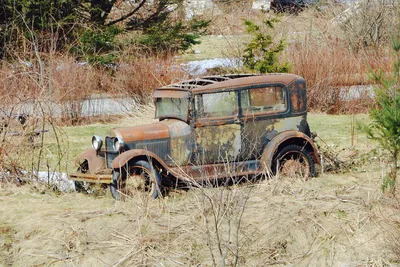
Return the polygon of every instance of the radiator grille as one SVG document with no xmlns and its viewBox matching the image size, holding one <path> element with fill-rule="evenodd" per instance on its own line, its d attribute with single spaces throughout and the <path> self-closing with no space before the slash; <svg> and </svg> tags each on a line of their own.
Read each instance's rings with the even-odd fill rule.
<svg viewBox="0 0 400 267">
<path fill-rule="evenodd" d="M 108 137 L 106 137 L 105 140 L 105 147 L 107 168 L 111 168 L 112 161 L 116 158 L 119 153 L 115 151 L 114 152 L 113 143 L 114 138 Z"/>
<path fill-rule="evenodd" d="M 168 164 L 169 162 L 170 164 L 170 139 L 159 139 L 155 140 L 150 140 L 136 143 L 135 146 L 136 149 L 144 149 L 152 152 L 158 156 Z"/>
<path fill-rule="evenodd" d="M 168 164 L 171 163 L 170 154 L 170 139 L 166 139 L 148 140 L 144 141 L 134 142 L 125 144 L 125 151 L 131 149 L 142 149 L 147 150 L 153 153 L 159 157 Z M 106 137 L 105 142 L 105 146 L 106 158 L 107 168 L 111 168 L 112 161 L 119 155 L 119 152 L 114 151 L 113 144 L 113 137 Z"/>
</svg>

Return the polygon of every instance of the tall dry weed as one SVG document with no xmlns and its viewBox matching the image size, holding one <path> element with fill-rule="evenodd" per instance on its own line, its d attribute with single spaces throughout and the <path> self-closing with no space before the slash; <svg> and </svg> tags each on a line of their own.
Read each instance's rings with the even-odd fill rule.
<svg viewBox="0 0 400 267">
<path fill-rule="evenodd" d="M 155 88 L 163 86 L 171 83 L 180 81 L 185 74 L 181 69 L 172 56 L 164 57 L 166 56 L 156 56 L 150 57 L 138 55 L 129 56 L 127 55 L 124 61 L 113 74 L 111 78 L 110 88 L 109 92 L 114 94 L 139 98 L 139 102 L 144 103 L 151 101 L 151 96 L 155 89 Z"/>
<path fill-rule="evenodd" d="M 390 61 L 391 55 L 384 45 L 372 47 L 362 47 L 356 50 L 351 47 L 348 40 L 350 37 L 340 26 L 337 18 L 346 13 L 348 6 L 344 5 L 325 5 L 323 10 L 309 9 L 297 16 L 283 17 L 278 33 L 286 37 L 289 44 L 284 59 L 292 63 L 292 72 L 298 74 L 306 79 L 308 87 L 308 105 L 310 110 L 318 110 L 330 113 L 349 113 L 366 112 L 371 102 L 371 90 L 364 85 L 371 85 L 367 75 L 372 71 L 380 68 L 386 71 L 390 71 Z M 289 26 L 283 28 L 284 24 Z M 354 89 L 349 86 L 356 86 Z"/>
<path fill-rule="evenodd" d="M 389 70 L 391 67 L 387 60 L 391 55 L 384 50 L 378 51 L 367 51 L 356 53 L 350 50 L 337 40 L 333 40 L 328 43 L 324 43 L 306 38 L 288 46 L 288 59 L 293 65 L 293 72 L 305 78 L 308 85 L 308 105 L 310 109 L 320 110 L 334 113 L 355 112 L 362 112 L 366 110 L 371 101 L 369 89 L 364 87 L 364 92 L 356 93 L 345 98 L 344 95 L 348 94 L 351 86 L 369 85 L 368 73 L 372 70 L 381 67 L 385 70 Z"/>
<path fill-rule="evenodd" d="M 0 80 L 3 84 L 0 88 L 0 95 L 7 95 L 10 102 L 16 102 L 32 100 L 39 100 L 47 103 L 49 113 L 63 122 L 69 124 L 79 124 L 83 117 L 97 115 L 99 107 L 91 106 L 83 110 L 84 101 L 88 102 L 92 99 L 117 97 L 131 98 L 140 103 L 145 104 L 151 102 L 151 95 L 155 88 L 180 80 L 185 74 L 172 57 L 150 57 L 137 55 L 129 58 L 124 62 L 114 66 L 95 67 L 84 62 L 77 62 L 72 58 L 67 56 L 51 58 L 45 62 L 40 60 L 34 60 L 30 62 L 19 61 L 12 63 L 4 63 L 0 69 Z"/>
<path fill-rule="evenodd" d="M 26 178 L 31 179 L 39 169 L 47 169 L 51 171 L 59 170 L 64 153 L 61 148 L 58 142 L 58 149 L 54 149 L 55 164 L 50 167 L 44 156 L 50 151 L 45 151 L 46 149 L 44 142 L 46 133 L 48 132 L 57 137 L 60 133 L 57 127 L 55 127 L 50 118 L 46 116 L 43 109 L 44 105 L 36 100 L 36 106 L 33 105 L 32 99 L 24 100 L 17 102 L 13 99 L 11 101 L 4 96 L 1 98 L 0 119 L 0 172 L 3 173 L 0 180 L 21 184 L 26 182 Z M 29 108 L 30 114 L 27 113 Z"/>
<path fill-rule="evenodd" d="M 39 53 L 29 61 L 17 60 L 13 62 L 2 62 L 0 69 L 0 138 L 0 170 L 14 175 L 16 182 L 21 178 L 30 180 L 40 170 L 45 170 L 49 172 L 49 182 L 52 171 L 65 171 L 72 160 L 68 158 L 69 143 L 67 137 L 60 126 L 87 123 L 92 118 L 97 120 L 104 103 L 98 98 L 112 98 L 117 97 L 121 99 L 121 105 L 135 105 L 128 110 L 140 110 L 138 107 L 151 101 L 151 94 L 155 88 L 181 79 L 182 71 L 176 66 L 172 57 L 155 57 L 137 56 L 127 63 L 114 66 L 96 67 L 83 62 L 76 62 L 72 57 L 48 55 L 43 59 Z M 29 119 L 27 123 L 22 124 L 16 119 L 20 113 Z"/>
</svg>

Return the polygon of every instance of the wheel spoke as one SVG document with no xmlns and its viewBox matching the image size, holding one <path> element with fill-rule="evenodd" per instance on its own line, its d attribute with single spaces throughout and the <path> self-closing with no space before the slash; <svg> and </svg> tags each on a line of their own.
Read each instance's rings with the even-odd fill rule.
<svg viewBox="0 0 400 267">
<path fill-rule="evenodd" d="M 149 163 L 144 161 L 139 161 L 133 165 L 129 168 L 128 172 L 124 171 L 122 175 L 118 175 L 115 179 L 113 177 L 113 184 L 111 187 L 111 191 L 115 199 L 121 198 L 120 195 L 126 197 L 135 195 L 139 192 L 146 192 L 150 197 L 155 198 L 159 197 L 160 190 L 156 190 L 160 187 L 157 183 L 161 180 L 159 174 L 155 173 Z"/>
<path fill-rule="evenodd" d="M 308 152 L 302 149 L 302 147 L 295 145 L 289 145 L 281 150 L 277 157 L 276 162 L 275 168 L 277 173 L 282 176 L 295 178 L 298 177 L 303 178 L 307 178 L 314 175 L 314 164 L 311 157 Z"/>
</svg>

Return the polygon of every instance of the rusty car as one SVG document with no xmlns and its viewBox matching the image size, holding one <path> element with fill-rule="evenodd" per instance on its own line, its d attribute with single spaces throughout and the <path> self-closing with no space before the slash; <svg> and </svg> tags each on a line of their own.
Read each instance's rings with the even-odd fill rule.
<svg viewBox="0 0 400 267">
<path fill-rule="evenodd" d="M 183 81 L 156 89 L 153 95 L 155 106 L 155 118 L 159 120 L 154 123 L 129 127 L 111 129 L 110 135 L 104 138 L 97 136 L 92 136 L 92 148 L 85 150 L 76 160 L 78 171 L 70 174 L 70 178 L 75 181 L 77 188 L 86 188 L 83 184 L 90 183 L 109 184 L 113 198 L 119 199 L 132 193 L 132 189 L 144 189 L 153 199 L 161 196 L 165 190 L 180 183 L 194 185 L 213 180 L 230 180 L 240 177 L 270 176 L 290 170 L 303 177 L 311 177 L 316 175 L 316 164 L 320 163 L 318 152 L 313 140 L 307 120 L 306 81 L 300 76 L 293 74 L 270 74 L 264 75 L 242 74 L 209 76 Z"/>
</svg>

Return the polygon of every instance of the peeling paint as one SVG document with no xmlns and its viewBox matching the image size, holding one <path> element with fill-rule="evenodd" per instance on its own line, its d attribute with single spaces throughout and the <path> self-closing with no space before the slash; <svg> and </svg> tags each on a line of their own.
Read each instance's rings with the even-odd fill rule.
<svg viewBox="0 0 400 267">
<path fill-rule="evenodd" d="M 226 124 L 224 125 L 219 125 L 211 126 L 199 127 L 195 129 L 196 135 L 196 148 L 199 155 L 196 159 L 202 159 L 202 162 L 207 163 L 214 163 L 232 161 L 236 160 L 240 152 L 241 146 L 241 128 L 239 124 Z"/>
</svg>

